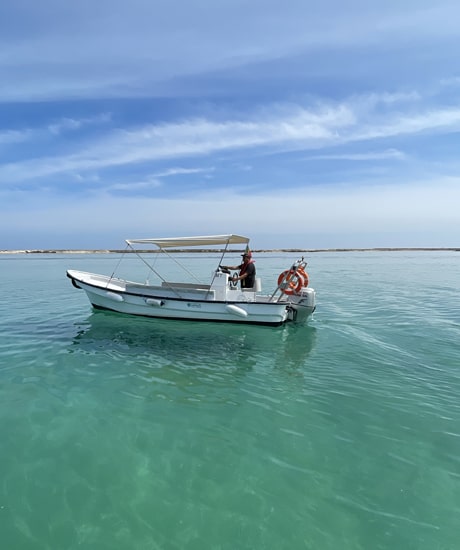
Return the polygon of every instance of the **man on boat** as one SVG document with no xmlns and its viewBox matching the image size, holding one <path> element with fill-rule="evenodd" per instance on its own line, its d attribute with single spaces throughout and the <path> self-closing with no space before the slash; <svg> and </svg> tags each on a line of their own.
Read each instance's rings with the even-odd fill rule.
<svg viewBox="0 0 460 550">
<path fill-rule="evenodd" d="M 236 286 L 237 281 L 241 281 L 241 289 L 251 289 L 255 286 L 256 270 L 255 265 L 252 259 L 252 254 L 250 251 L 246 251 L 242 256 L 243 263 L 237 266 L 219 266 L 223 269 L 231 270 L 238 269 L 240 274 L 233 276 L 231 280 Z"/>
</svg>

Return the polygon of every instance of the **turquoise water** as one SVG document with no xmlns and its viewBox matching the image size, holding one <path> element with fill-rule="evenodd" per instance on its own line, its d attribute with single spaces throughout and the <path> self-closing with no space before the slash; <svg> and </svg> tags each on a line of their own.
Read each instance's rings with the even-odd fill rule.
<svg viewBox="0 0 460 550">
<path fill-rule="evenodd" d="M 73 288 L 64 273 L 67 267 L 110 274 L 119 257 L 110 255 L 36 255 L 0 256 L 0 541 L 4 550 L 43 549 L 143 550 L 148 549 L 300 549 L 341 550 L 408 549 L 427 550 L 460 548 L 460 254 L 455 252 L 313 253 L 308 257 L 311 284 L 317 291 L 318 309 L 308 326 L 271 328 L 148 320 L 92 311 L 84 293 Z M 267 291 L 295 257 L 285 254 L 258 254 L 257 267 Z M 193 256 L 192 268 L 208 270 L 214 258 Z"/>
</svg>

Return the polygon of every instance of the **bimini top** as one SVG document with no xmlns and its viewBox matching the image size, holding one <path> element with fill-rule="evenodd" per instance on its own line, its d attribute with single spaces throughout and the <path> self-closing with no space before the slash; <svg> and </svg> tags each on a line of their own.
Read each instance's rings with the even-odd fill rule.
<svg viewBox="0 0 460 550">
<path fill-rule="evenodd" d="M 199 246 L 224 245 L 239 244 L 248 244 L 250 239 L 243 236 L 230 234 L 230 235 L 198 236 L 187 237 L 165 238 L 139 239 L 126 240 L 127 245 L 138 244 L 144 244 L 155 245 L 161 248 L 175 248 Z"/>
</svg>

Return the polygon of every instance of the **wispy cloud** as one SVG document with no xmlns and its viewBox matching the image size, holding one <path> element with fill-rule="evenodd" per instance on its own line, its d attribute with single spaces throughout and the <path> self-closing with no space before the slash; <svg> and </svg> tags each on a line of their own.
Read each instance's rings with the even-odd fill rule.
<svg viewBox="0 0 460 550">
<path fill-rule="evenodd" d="M 305 157 L 306 160 L 335 160 L 364 161 L 385 160 L 389 160 L 393 159 L 400 160 L 407 158 L 403 152 L 395 149 L 387 149 L 389 150 L 378 151 L 374 151 L 363 153 L 352 153 L 336 154 L 314 155 Z"/>
<path fill-rule="evenodd" d="M 458 87 L 460 84 L 460 76 L 452 76 L 454 77 L 444 78 L 440 80 L 440 84 L 441 86 L 450 87 Z"/>
<path fill-rule="evenodd" d="M 23 142 L 31 138 L 32 133 L 34 133 L 27 129 L 19 131 L 15 130 L 8 130 L 0 131 L 0 145 L 5 144 L 11 144 Z"/>
<path fill-rule="evenodd" d="M 173 176 L 182 175 L 196 174 L 203 173 L 208 173 L 214 171 L 214 168 L 184 168 L 174 167 L 176 168 L 171 168 L 167 170 L 154 174 L 154 177 L 159 178 L 169 177 Z"/>
<path fill-rule="evenodd" d="M 366 140 L 379 138 L 412 134 L 416 134 L 424 132 L 437 132 L 452 133 L 460 130 L 460 107 L 436 107 L 434 108 L 424 108 L 418 112 L 410 114 L 397 112 L 380 120 L 376 121 L 372 124 L 366 124 L 354 134 L 353 140 Z"/>
<path fill-rule="evenodd" d="M 53 134 L 58 135 L 65 131 L 70 131 L 77 130 L 89 125 L 101 124 L 109 122 L 111 119 L 111 113 L 103 113 L 92 117 L 76 119 L 78 118 L 63 118 L 48 125 L 48 130 Z"/>
<path fill-rule="evenodd" d="M 348 4 L 345 8 L 340 2 L 328 2 L 323 6 L 316 5 L 314 10 L 303 0 L 291 0 L 288 11 L 278 2 L 200 2 L 200 8 L 183 2 L 155 3 L 139 0 L 130 3 L 102 0 L 91 6 L 81 2 L 57 9 L 53 1 L 45 0 L 35 6 L 30 2 L 27 7 L 28 26 L 24 22 L 24 12 L 20 4 L 4 3 L 0 12 L 2 43 L 0 65 L 3 74 L 0 101 L 68 100 L 77 98 L 96 99 L 111 97 L 149 97 L 162 94 L 172 80 L 191 76 L 208 78 L 216 70 L 233 71 L 252 65 L 272 63 L 280 59 L 299 61 L 299 69 L 314 55 L 318 57 L 325 52 L 354 52 L 359 49 L 371 52 L 398 49 L 411 42 L 414 51 L 409 63 L 415 63 L 417 51 L 427 52 L 434 41 L 445 41 L 457 36 L 460 8 L 457 2 L 442 0 L 436 4 L 423 1 Z M 331 65 L 309 67 L 315 70 L 322 69 L 333 75 L 344 68 L 340 59 Z M 356 74 L 356 66 L 347 62 L 347 74 Z M 185 91 L 177 87 L 172 93 L 184 95 Z"/>
<path fill-rule="evenodd" d="M 97 194 L 101 194 L 101 192 L 108 193 L 110 194 L 114 192 L 125 192 L 134 193 L 140 191 L 144 191 L 154 189 L 162 186 L 162 182 L 154 177 L 151 177 L 147 179 L 142 181 L 137 181 L 135 180 L 128 183 L 114 183 L 97 189 Z"/>
<path fill-rule="evenodd" d="M 263 150 L 267 153 L 323 149 L 333 146 L 351 144 L 359 141 L 369 143 L 378 139 L 425 133 L 448 133 L 460 130 L 460 107 L 446 107 L 428 108 L 421 106 L 417 94 L 416 105 L 411 108 L 409 113 L 402 113 L 396 108 L 394 112 L 387 112 L 384 117 L 378 111 L 362 109 L 368 100 L 366 96 L 356 110 L 356 96 L 348 102 L 324 104 L 306 108 L 300 105 L 287 104 L 282 110 L 278 104 L 271 115 L 268 106 L 254 113 L 246 120 L 225 120 L 219 121 L 201 118 L 161 124 L 149 124 L 122 130 L 116 129 L 81 146 L 80 150 L 70 155 L 34 159 L 30 158 L 20 162 L 0 164 L 0 180 L 5 183 L 30 180 L 76 172 L 92 171 L 164 160 L 193 158 L 233 151 Z M 379 153 L 346 153 L 346 158 L 357 160 L 385 158 L 402 159 L 403 154 L 395 149 L 389 149 Z M 75 126 L 94 121 L 105 121 L 104 116 L 75 122 Z M 164 177 L 178 173 L 175 168 L 169 168 L 159 174 Z M 183 174 L 195 172 L 196 168 L 181 168 Z M 369 105 L 378 102 L 374 93 Z"/>
<path fill-rule="evenodd" d="M 103 125 L 111 121 L 111 115 L 108 113 L 103 113 L 85 118 L 62 118 L 51 122 L 44 126 L 29 127 L 18 129 L 0 129 L 0 145 L 9 145 L 19 143 L 30 143 L 33 145 L 40 145 L 44 138 L 53 137 L 58 137 L 65 132 L 75 132 L 82 129 L 87 126 Z M 0 159 L 0 167 L 1 165 L 1 157 Z"/>
<path fill-rule="evenodd" d="M 148 125 L 123 131 L 117 130 L 95 141 L 78 153 L 56 158 L 51 157 L 27 160 L 21 163 L 11 163 L 0 166 L 0 181 L 15 181 L 45 177 L 71 171 L 92 170 L 156 160 L 207 155 L 211 153 L 248 148 L 285 146 L 289 144 L 295 147 L 316 146 L 336 140 L 337 131 L 355 122 L 352 112 L 345 106 L 337 106 L 313 111 L 297 107 L 285 118 L 266 119 L 254 119 L 250 121 L 231 120 L 219 122 L 203 119 L 188 120 L 184 122 L 158 125 Z"/>
</svg>

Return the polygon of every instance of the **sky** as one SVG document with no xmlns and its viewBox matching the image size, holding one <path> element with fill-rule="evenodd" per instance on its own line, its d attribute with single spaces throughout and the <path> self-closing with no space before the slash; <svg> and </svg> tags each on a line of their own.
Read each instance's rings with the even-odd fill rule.
<svg viewBox="0 0 460 550">
<path fill-rule="evenodd" d="M 249 236 L 253 248 L 460 247 L 460 3 L 456 0 L 385 0 L 322 0 L 276 0 L 81 0 L 72 3 L 59 0 L 17 0 L 0 4 L 0 250 L 29 249 L 92 249 L 123 248 L 126 239 L 234 233 Z"/>
</svg>

